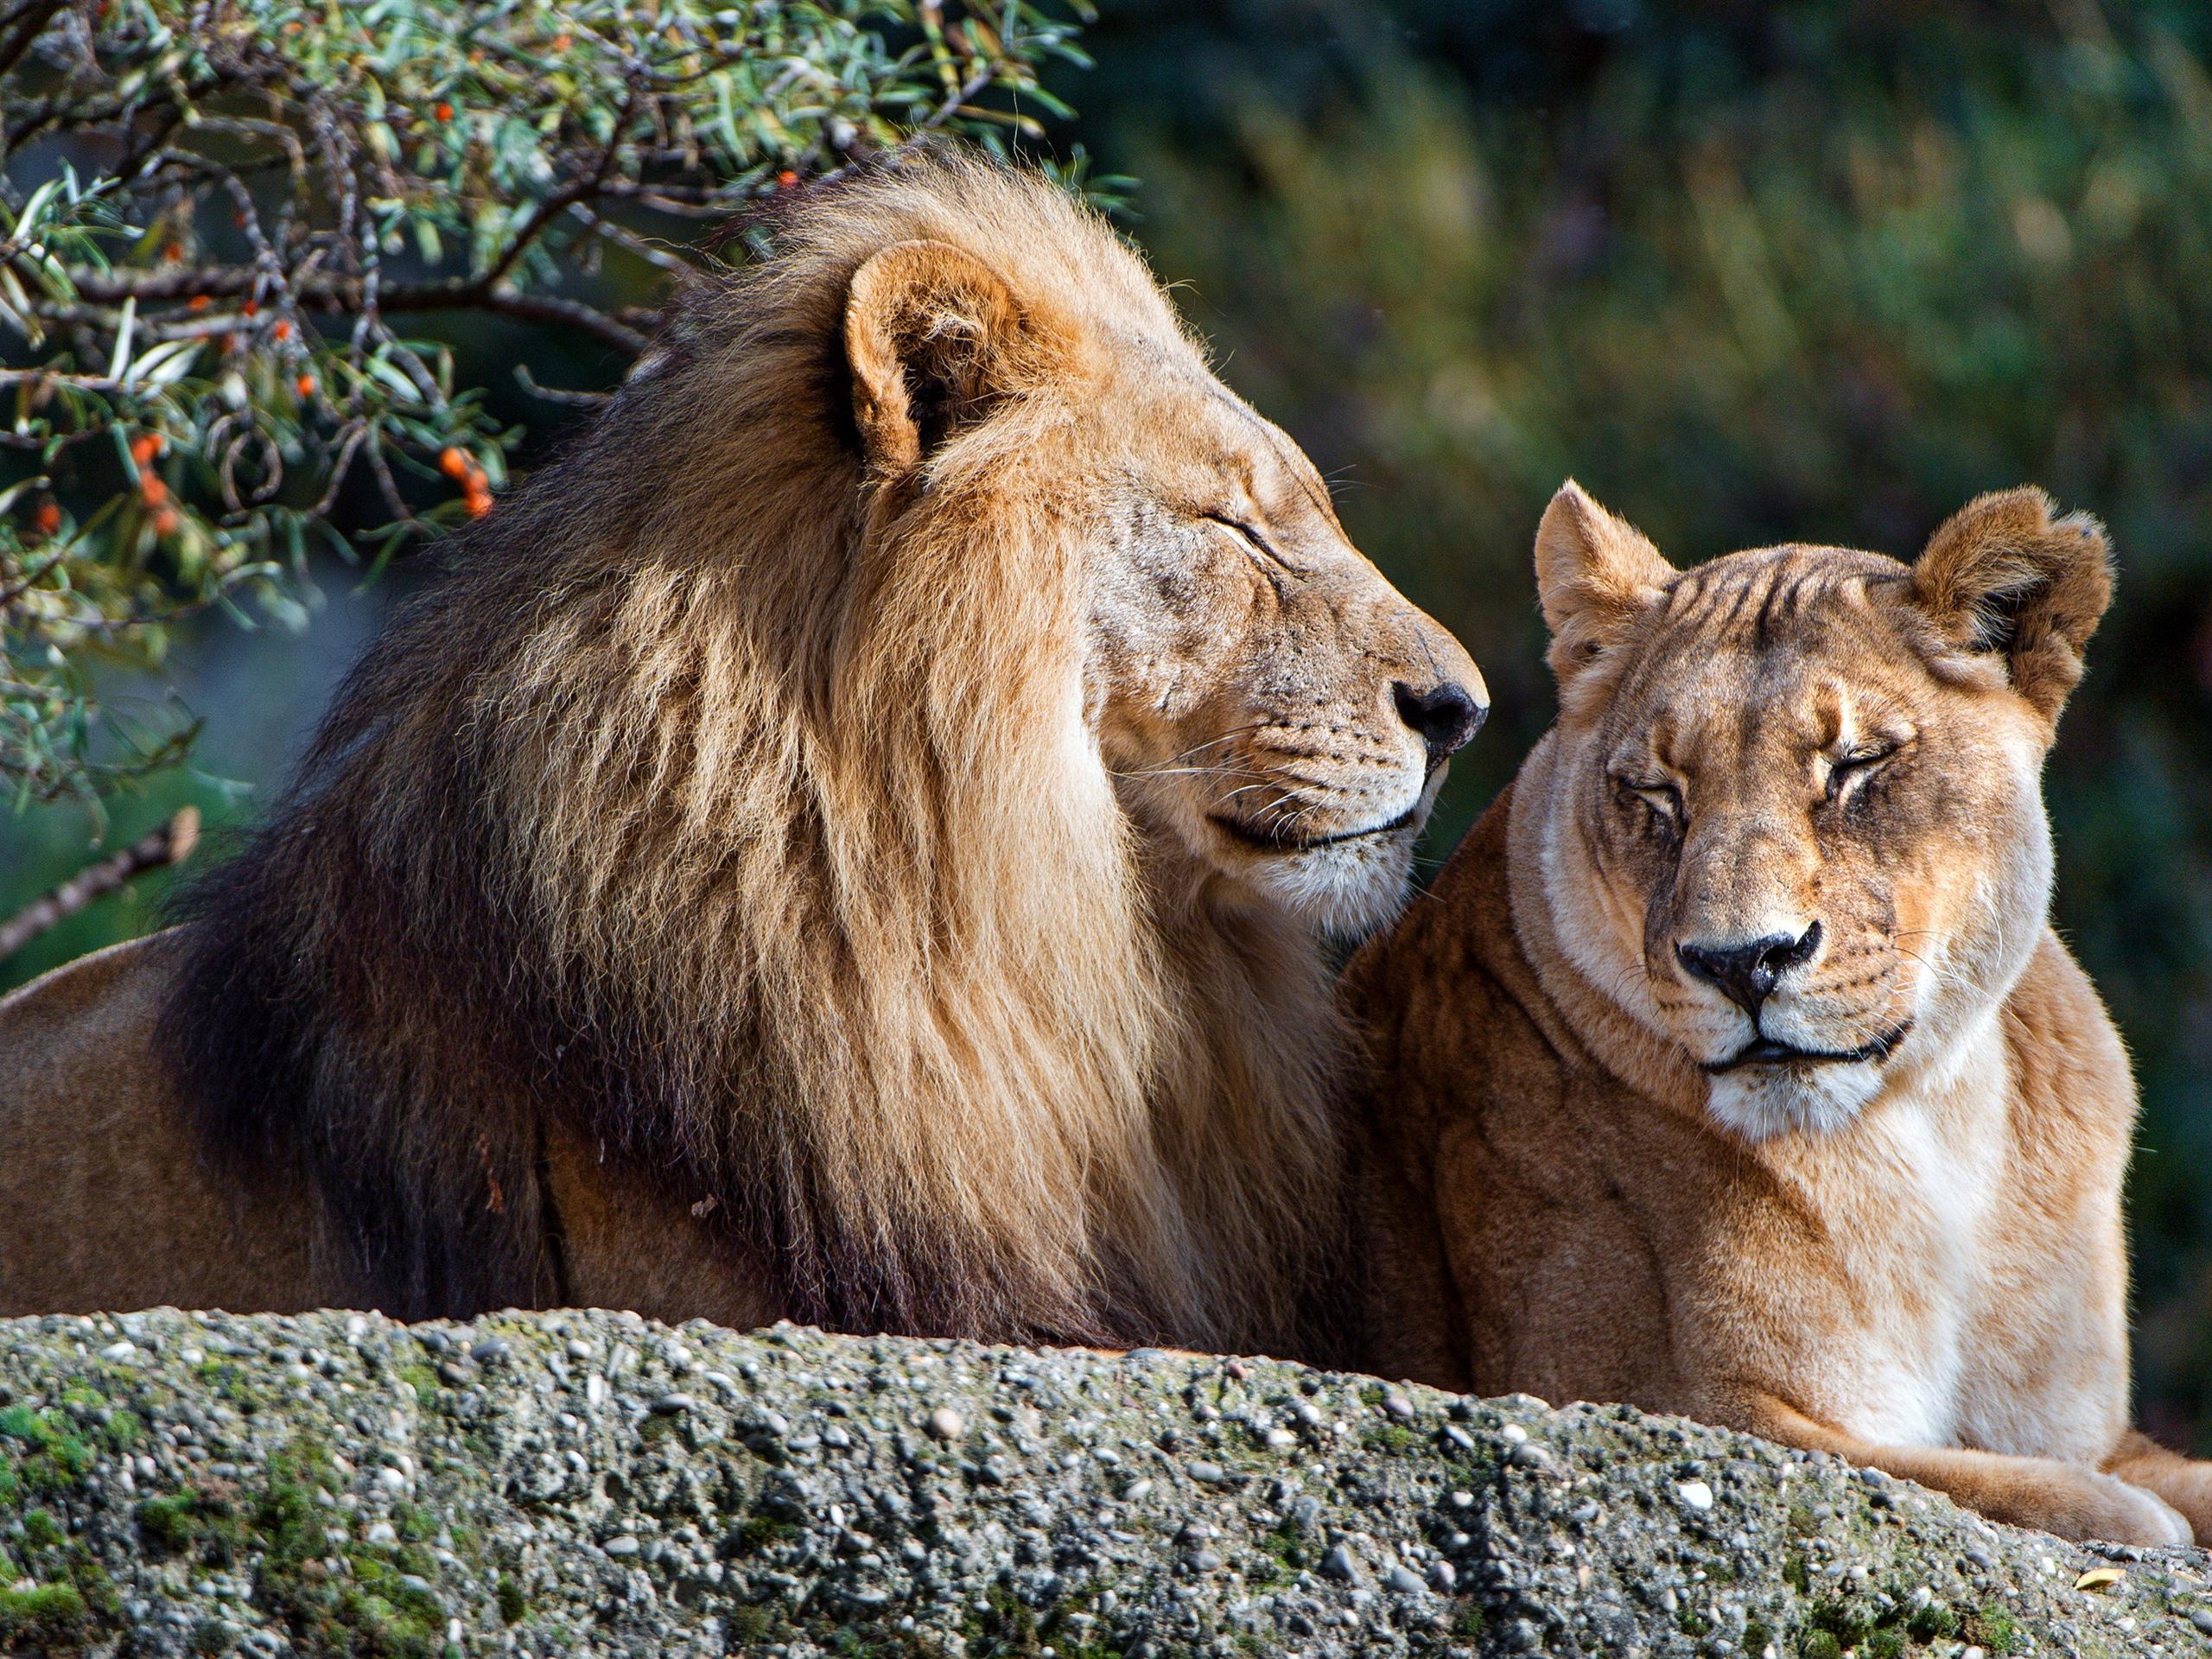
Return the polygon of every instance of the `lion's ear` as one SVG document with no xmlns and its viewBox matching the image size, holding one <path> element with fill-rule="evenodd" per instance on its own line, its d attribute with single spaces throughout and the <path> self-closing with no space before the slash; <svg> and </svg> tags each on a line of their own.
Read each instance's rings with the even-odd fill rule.
<svg viewBox="0 0 2212 1659">
<path fill-rule="evenodd" d="M 1913 568 L 1913 596 L 1951 648 L 1972 653 L 2002 653 L 2012 687 L 2052 722 L 2082 674 L 2084 648 L 2112 598 L 2113 584 L 2109 544 L 2101 525 L 2084 513 L 2054 518 L 2054 502 L 2039 488 L 2022 487 L 1980 496 L 1940 525 Z"/>
<path fill-rule="evenodd" d="M 1547 658 L 1562 687 L 1599 656 L 1628 623 L 1650 605 L 1676 573 L 1641 532 L 1609 512 L 1571 479 L 1554 496 L 1541 521 L 1535 541 L 1535 570 L 1542 609 L 1554 639 Z"/>
<path fill-rule="evenodd" d="M 1020 308 L 1006 283 L 975 257 L 945 242 L 917 240 L 895 244 L 872 255 L 855 273 L 849 289 L 844 321 L 844 340 L 853 381 L 855 417 L 870 464 L 893 473 L 914 468 L 952 434 L 984 415 L 1011 386 L 1010 372 L 1024 327 Z"/>
</svg>

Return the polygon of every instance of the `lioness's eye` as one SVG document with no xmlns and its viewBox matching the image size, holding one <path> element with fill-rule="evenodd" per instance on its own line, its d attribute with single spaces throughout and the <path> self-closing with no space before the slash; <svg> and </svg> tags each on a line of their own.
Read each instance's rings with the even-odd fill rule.
<svg viewBox="0 0 2212 1659">
<path fill-rule="evenodd" d="M 1837 757 L 1832 760 L 1826 786 L 1827 798 L 1831 801 L 1837 800 L 1875 772 L 1897 753 L 1896 745 L 1867 747 Z"/>
<path fill-rule="evenodd" d="M 1644 780 L 1624 776 L 1616 780 L 1624 793 L 1641 802 L 1662 824 L 1678 828 L 1683 818 L 1683 806 L 1679 787 L 1670 780 Z"/>
</svg>

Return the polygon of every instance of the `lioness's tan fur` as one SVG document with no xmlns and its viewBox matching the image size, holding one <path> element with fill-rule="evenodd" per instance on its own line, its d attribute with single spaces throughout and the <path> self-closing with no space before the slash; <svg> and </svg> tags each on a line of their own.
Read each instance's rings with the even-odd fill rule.
<svg viewBox="0 0 2212 1659">
<path fill-rule="evenodd" d="M 1983 499 L 1947 524 L 1915 566 L 1832 548 L 1768 548 L 1676 572 L 1640 537 L 1570 486 L 1545 518 L 1538 565 L 1563 715 L 1404 924 L 1355 963 L 1353 994 L 1375 1036 L 1361 1213 L 1370 1232 L 1370 1362 L 1377 1369 L 1459 1388 L 1635 1404 L 1739 1427 L 1922 1481 L 1994 1517 L 2077 1536 L 2161 1542 L 2212 1536 L 2212 1466 L 2183 1461 L 2130 1433 L 2121 1188 L 2136 1102 L 2121 1043 L 2091 987 L 2046 923 L 2050 868 L 2038 768 L 2110 588 L 2102 533 L 2029 490 Z M 1819 945 L 1750 1011 L 1682 968 L 1678 944 L 1802 934 L 1821 920 Z M 1725 1066 L 1758 1032 L 1865 1059 Z"/>
<path fill-rule="evenodd" d="M 0 1005 L 0 1312 L 169 1302 L 245 1308 L 369 1301 L 408 1315 L 569 1300 L 741 1325 L 785 1315 L 854 1329 L 1222 1346 L 1287 1345 L 1333 1205 L 1338 1148 L 1326 1101 L 1338 1052 L 1320 936 L 1389 912 L 1446 750 L 1479 714 L 1474 665 L 1350 547 L 1306 458 L 1217 383 L 1142 264 L 1103 224 L 1040 181 L 944 158 L 869 173 L 797 202 L 772 226 L 773 257 L 687 297 L 662 342 L 581 448 L 499 508 L 355 672 L 271 819 L 174 933 L 67 969 Z M 1416 731 L 1400 697 L 1456 685 L 1465 720 Z"/>
</svg>

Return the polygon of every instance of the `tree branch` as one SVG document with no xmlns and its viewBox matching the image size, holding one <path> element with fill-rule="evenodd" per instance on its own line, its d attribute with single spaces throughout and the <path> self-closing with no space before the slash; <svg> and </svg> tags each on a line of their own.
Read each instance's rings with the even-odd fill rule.
<svg viewBox="0 0 2212 1659">
<path fill-rule="evenodd" d="M 82 870 L 0 925 L 0 961 L 4 961 L 40 935 L 99 898 L 119 888 L 141 873 L 181 861 L 191 853 L 200 833 L 200 816 L 196 808 L 188 805 L 179 810 L 167 823 L 126 849 Z"/>
<path fill-rule="evenodd" d="M 493 286 L 480 281 L 381 286 L 375 299 L 381 312 L 480 310 L 533 321 L 554 321 L 587 332 L 632 355 L 645 350 L 648 336 L 583 302 Z M 261 274 L 255 267 L 135 272 L 72 271 L 70 278 L 82 298 L 111 305 L 130 299 L 155 302 L 183 300 L 196 296 L 237 297 L 251 294 Z M 300 307 L 321 314 L 356 315 L 365 308 L 365 283 L 357 277 L 334 276 L 304 281 L 292 290 Z"/>
<path fill-rule="evenodd" d="M 45 27 L 62 9 L 67 0 L 32 0 L 26 9 L 14 16 L 15 29 L 3 38 L 0 38 L 0 74 L 3 74 L 20 60 Z"/>
<path fill-rule="evenodd" d="M 607 343 L 633 356 L 644 352 L 651 342 L 647 334 L 581 302 L 544 296 L 524 295 L 502 290 L 465 302 L 470 306 L 521 319 L 559 322 L 593 334 Z"/>
</svg>

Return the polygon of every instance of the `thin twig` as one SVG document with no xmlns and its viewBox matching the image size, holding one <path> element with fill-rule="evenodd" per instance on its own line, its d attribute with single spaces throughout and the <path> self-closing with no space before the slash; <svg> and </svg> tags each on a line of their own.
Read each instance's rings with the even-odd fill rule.
<svg viewBox="0 0 2212 1659">
<path fill-rule="evenodd" d="M 583 303 L 548 296 L 519 294 L 502 291 L 465 301 L 462 304 L 521 319 L 563 323 L 593 335 L 609 345 L 634 356 L 645 351 L 650 342 L 647 335 Z"/>
<path fill-rule="evenodd" d="M 118 889 L 141 873 L 182 861 L 191 852 L 199 836 L 200 816 L 196 807 L 183 806 L 164 824 L 126 849 L 82 870 L 22 910 L 0 927 L 0 962 L 7 959 L 35 938 L 104 895 Z"/>
<path fill-rule="evenodd" d="M 522 390 L 531 396 L 547 402 L 563 405 L 585 408 L 600 408 L 612 401 L 613 394 L 608 392 L 549 387 L 537 383 L 525 362 L 515 367 L 515 377 Z"/>
<path fill-rule="evenodd" d="M 29 569 L 19 581 L 0 590 L 0 610 L 4 610 L 33 589 L 48 575 L 58 567 L 70 553 L 73 545 L 73 538 L 56 545 L 46 559 Z"/>
<path fill-rule="evenodd" d="M 99 392 L 124 392 L 131 389 L 130 382 L 105 376 L 77 374 L 40 368 L 29 369 L 0 369 L 0 386 L 29 385 L 35 388 L 49 385 L 67 386 L 79 390 Z"/>
</svg>

